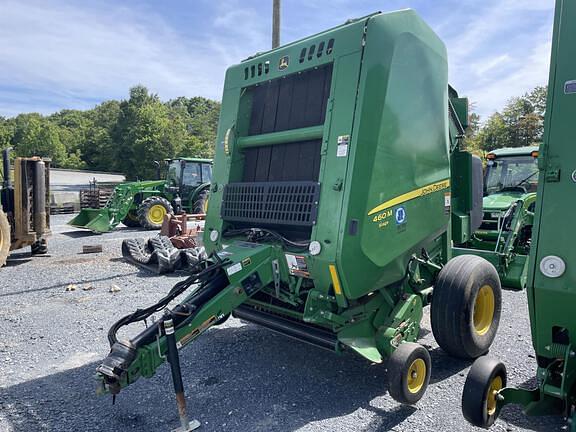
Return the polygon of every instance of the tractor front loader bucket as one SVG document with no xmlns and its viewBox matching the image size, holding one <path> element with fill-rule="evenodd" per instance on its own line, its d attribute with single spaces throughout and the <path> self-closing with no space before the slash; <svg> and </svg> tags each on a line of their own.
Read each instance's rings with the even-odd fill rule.
<svg viewBox="0 0 576 432">
<path fill-rule="evenodd" d="M 99 233 L 105 233 L 111 231 L 127 216 L 134 201 L 134 195 L 150 184 L 154 185 L 159 182 L 138 182 L 118 185 L 104 207 L 100 209 L 94 209 L 90 208 L 81 210 L 78 216 L 68 222 L 69 225 Z"/>
<path fill-rule="evenodd" d="M 117 224 L 113 224 L 114 216 L 110 208 L 105 207 L 100 209 L 82 209 L 80 213 L 67 224 L 76 227 L 90 230 L 94 232 L 103 233 L 111 231 Z"/>
</svg>

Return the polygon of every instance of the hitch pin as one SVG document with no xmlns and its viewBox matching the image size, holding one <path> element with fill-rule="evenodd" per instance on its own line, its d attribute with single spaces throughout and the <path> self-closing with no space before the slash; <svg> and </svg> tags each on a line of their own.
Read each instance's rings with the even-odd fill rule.
<svg viewBox="0 0 576 432">
<path fill-rule="evenodd" d="M 177 349 L 174 325 L 171 313 L 166 310 L 163 325 L 167 343 L 167 347 L 168 361 L 171 368 L 173 383 L 180 420 L 180 427 L 174 430 L 173 432 L 188 432 L 196 429 L 202 426 L 198 420 L 189 421 L 186 411 L 186 403 L 180 365 L 178 349 Z"/>
</svg>

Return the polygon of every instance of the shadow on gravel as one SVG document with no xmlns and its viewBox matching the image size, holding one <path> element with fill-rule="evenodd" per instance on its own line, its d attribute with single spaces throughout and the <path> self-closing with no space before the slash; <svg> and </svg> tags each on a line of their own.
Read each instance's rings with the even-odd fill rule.
<svg viewBox="0 0 576 432">
<path fill-rule="evenodd" d="M 509 405 L 504 407 L 500 415 L 500 419 L 519 428 L 530 430 L 537 432 L 549 432 L 567 430 L 566 424 L 560 416 L 541 416 L 537 417 L 533 416 L 526 416 L 523 412 L 521 407 L 516 405 Z"/>
<path fill-rule="evenodd" d="M 123 277 L 139 274 L 139 272 L 135 271 L 134 272 L 124 273 L 106 277 L 89 279 L 90 280 L 81 280 L 79 281 L 71 279 L 69 282 L 56 284 L 48 286 L 29 289 L 25 289 L 18 291 L 13 291 L 6 293 L 0 294 L 0 298 L 4 297 L 19 296 L 19 295 L 37 292 L 46 291 L 59 288 L 63 288 L 71 284 L 88 284 L 100 282 L 117 279 Z"/>
<path fill-rule="evenodd" d="M 72 238 L 77 239 L 75 238 L 96 237 L 104 235 L 101 233 L 96 233 L 91 231 L 85 230 L 76 230 L 72 231 L 64 231 L 59 233 L 59 234 Z"/>
<path fill-rule="evenodd" d="M 448 354 L 440 348 L 437 347 L 429 351 L 431 357 L 432 367 L 430 383 L 433 384 L 440 382 L 456 374 L 460 373 L 465 369 L 469 367 L 474 362 L 471 360 L 465 360 L 453 357 Z"/>
<path fill-rule="evenodd" d="M 553 431 L 568 430 L 567 423 L 559 416 L 527 416 L 523 411 L 521 406 L 517 405 L 508 405 L 503 408 L 499 418 L 518 427 L 539 432 L 548 432 Z M 537 387 L 537 380 L 535 376 L 521 384 L 517 387 L 527 389 L 533 389 Z"/>
<path fill-rule="evenodd" d="M 6 262 L 6 267 L 15 267 L 28 263 L 32 261 L 32 258 L 31 253 L 22 253 L 18 254 L 11 254 L 8 258 Z"/>
<path fill-rule="evenodd" d="M 181 353 L 183 373 L 190 416 L 203 422 L 202 431 L 293 431 L 312 422 L 348 415 L 361 408 L 374 414 L 370 422 L 379 430 L 390 430 L 414 413 L 416 409 L 393 404 L 389 410 L 373 407 L 370 401 L 386 394 L 386 374 L 384 366 L 371 364 L 350 354 L 341 356 L 297 342 L 253 325 L 212 329 Z M 150 431 L 167 431 L 179 425 L 168 368 L 165 364 L 151 380 L 142 379 L 122 392 L 113 407 L 110 397 L 96 397 L 94 393 L 95 383 L 93 378 L 97 362 L 73 369 L 36 379 L 1 390 L 0 413 L 13 432 L 46 431 L 122 431 L 127 430 Z"/>
</svg>

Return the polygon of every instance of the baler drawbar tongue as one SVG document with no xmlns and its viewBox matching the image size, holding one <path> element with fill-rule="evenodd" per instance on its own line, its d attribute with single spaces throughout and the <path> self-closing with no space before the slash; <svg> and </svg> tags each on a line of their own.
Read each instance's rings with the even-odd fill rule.
<svg viewBox="0 0 576 432">
<path fill-rule="evenodd" d="M 168 335 L 164 325 L 167 320 L 171 320 L 178 349 L 183 347 L 213 325 L 223 322 L 234 310 L 262 288 L 274 281 L 273 258 L 274 246 L 254 244 L 251 248 L 231 246 L 227 249 L 226 258 L 222 259 L 216 254 L 197 264 L 189 278 L 175 285 L 167 295 L 154 305 L 143 309 L 138 309 L 133 313 L 122 318 L 112 326 L 108 334 L 111 350 L 97 370 L 100 380 L 99 393 L 110 393 L 115 394 L 142 376 L 150 378 L 164 361 L 169 349 Z M 118 340 L 117 333 L 124 326 L 145 320 L 152 315 L 163 310 L 167 311 L 162 317 L 137 336 L 128 341 Z M 188 290 L 193 291 L 182 302 L 170 310 L 166 308 L 174 299 Z"/>
</svg>

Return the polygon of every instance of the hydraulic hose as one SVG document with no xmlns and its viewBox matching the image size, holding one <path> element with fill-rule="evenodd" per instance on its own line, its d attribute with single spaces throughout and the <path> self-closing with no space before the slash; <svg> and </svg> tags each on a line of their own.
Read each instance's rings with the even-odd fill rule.
<svg viewBox="0 0 576 432">
<path fill-rule="evenodd" d="M 212 279 L 222 272 L 221 268 L 228 263 L 221 260 L 216 254 L 212 254 L 216 258 L 216 262 L 204 268 L 201 268 L 209 262 L 207 261 L 201 261 L 194 267 L 192 275 L 185 280 L 178 283 L 173 287 L 167 295 L 154 304 L 144 309 L 138 309 L 134 312 L 122 318 L 112 325 L 108 333 L 108 340 L 111 347 L 118 341 L 117 334 L 119 330 L 123 327 L 133 323 L 143 321 L 155 313 L 159 312 L 165 308 L 170 302 L 187 290 L 193 285 L 199 282 L 201 285 L 194 297 L 201 294 Z"/>
</svg>

